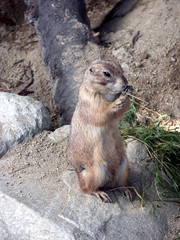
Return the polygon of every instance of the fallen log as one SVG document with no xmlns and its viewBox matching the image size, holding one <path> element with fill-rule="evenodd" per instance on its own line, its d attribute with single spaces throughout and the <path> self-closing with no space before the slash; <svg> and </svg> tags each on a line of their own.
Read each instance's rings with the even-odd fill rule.
<svg viewBox="0 0 180 240">
<path fill-rule="evenodd" d="M 41 53 L 44 59 L 45 65 L 50 76 L 50 80 L 52 87 L 52 92 L 55 106 L 59 109 L 59 113 L 61 117 L 61 124 L 65 124 L 70 123 L 75 107 L 77 101 L 78 91 L 82 78 L 85 69 L 91 60 L 98 57 L 98 46 L 94 43 L 89 43 L 96 41 L 96 36 L 91 30 L 89 20 L 87 16 L 85 3 L 84 0 L 73 0 L 69 1 L 63 0 L 24 0 L 28 7 L 25 15 L 28 22 L 32 24 L 36 30 L 40 40 Z M 93 54 L 94 51 L 95 57 Z"/>
</svg>

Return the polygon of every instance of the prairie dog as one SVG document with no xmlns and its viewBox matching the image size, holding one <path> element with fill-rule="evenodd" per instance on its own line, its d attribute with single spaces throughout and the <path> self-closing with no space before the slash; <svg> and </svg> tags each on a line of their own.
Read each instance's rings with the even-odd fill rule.
<svg viewBox="0 0 180 240">
<path fill-rule="evenodd" d="M 132 87 L 128 86 L 128 82 L 124 76 L 121 66 L 113 61 L 95 60 L 86 71 L 84 77 L 79 93 L 79 98 L 72 120 L 68 148 L 68 157 L 76 169 L 81 190 L 85 193 L 93 194 L 101 198 L 106 201 L 110 201 L 109 196 L 104 192 L 100 190 L 103 187 L 127 187 L 128 173 L 128 160 L 125 151 L 123 142 L 118 127 L 118 123 L 120 118 L 128 108 L 130 99 L 126 92 L 131 92 Z M 125 188 L 124 191 L 128 197 L 131 197 L 129 191 Z"/>
</svg>

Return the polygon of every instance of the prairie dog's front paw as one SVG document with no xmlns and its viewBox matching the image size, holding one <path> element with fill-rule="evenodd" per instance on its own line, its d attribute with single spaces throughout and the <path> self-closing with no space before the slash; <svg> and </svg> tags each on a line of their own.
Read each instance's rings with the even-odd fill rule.
<svg viewBox="0 0 180 240">
<path fill-rule="evenodd" d="M 118 98 L 116 100 L 114 103 L 114 107 L 113 108 L 118 110 L 123 108 L 124 107 L 128 97 L 128 95 L 124 94 L 120 94 L 122 95 Z"/>
<path fill-rule="evenodd" d="M 127 93 L 131 94 L 133 91 L 133 87 L 128 85 L 123 91 L 123 93 Z"/>
</svg>

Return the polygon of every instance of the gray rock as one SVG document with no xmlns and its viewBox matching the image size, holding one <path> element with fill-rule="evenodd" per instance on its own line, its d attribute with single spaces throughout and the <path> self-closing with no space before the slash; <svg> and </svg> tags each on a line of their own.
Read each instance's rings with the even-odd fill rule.
<svg viewBox="0 0 180 240">
<path fill-rule="evenodd" d="M 4 92 L 0 92 L 0 157 L 7 152 L 7 150 L 13 147 L 22 141 L 27 140 L 31 138 L 36 134 L 44 129 L 48 129 L 50 125 L 50 116 L 48 110 L 44 107 L 42 103 L 34 100 L 30 97 L 26 97 Z"/>
<path fill-rule="evenodd" d="M 103 239 L 110 240 L 112 239 L 117 240 L 142 240 L 146 239 L 148 240 L 155 239 L 162 240 L 167 230 L 167 221 L 165 211 L 160 215 L 159 212 L 152 214 L 152 206 L 147 204 L 141 209 L 139 201 L 131 203 L 118 192 L 111 195 L 111 197 L 114 201 L 114 203 L 105 203 L 93 196 L 81 193 L 78 186 L 76 174 L 71 171 L 66 171 L 63 176 L 64 181 L 68 190 L 68 198 L 63 198 L 64 191 L 59 192 L 54 200 L 52 197 L 52 203 L 48 204 L 48 208 L 44 208 L 44 214 L 38 212 L 32 209 L 0 191 L 0 240 L 30 240 L 42 240 L 46 239 L 51 240 L 99 240 Z M 54 202 L 58 202 L 57 208 L 55 208 Z M 64 199 L 62 202 L 59 200 Z"/>
<path fill-rule="evenodd" d="M 150 157 L 144 144 L 138 141 L 139 140 L 134 140 L 129 138 L 126 142 L 127 144 L 126 150 L 127 156 L 129 160 L 130 163 L 139 163 L 143 160 L 150 158 Z"/>
<path fill-rule="evenodd" d="M 151 207 L 153 203 L 145 201 L 145 205 L 141 208 L 139 199 L 136 195 L 132 204 L 118 191 L 108 192 L 114 203 L 104 203 L 96 197 L 81 193 L 75 171 L 70 167 L 68 172 L 65 168 L 58 178 L 54 178 L 59 172 L 50 172 L 49 176 L 33 180 L 34 172 L 39 170 L 33 164 L 30 172 L 26 172 L 19 166 L 19 171 L 12 174 L 12 168 L 4 168 L 14 160 L 7 155 L 0 161 L 0 193 L 0 240 L 39 240 L 43 239 L 54 240 L 103 240 L 120 240 L 148 240 L 155 239 L 162 240 L 167 232 L 167 218 L 177 211 L 177 207 L 172 211 L 169 203 L 157 202 L 158 208 Z M 147 184 L 144 175 L 147 179 L 147 183 L 151 183 L 144 170 L 140 171 L 138 163 L 138 174 L 136 180 L 132 182 L 132 186 L 136 188 L 141 195 L 140 187 L 146 190 L 150 187 L 143 187 Z M 51 167 L 49 164 L 45 164 L 42 169 L 47 173 Z M 47 183 L 52 177 L 52 185 Z M 152 206 L 157 206 L 154 201 Z M 33 162 L 38 159 L 34 158 Z"/>
<path fill-rule="evenodd" d="M 48 137 L 53 141 L 57 143 L 58 143 L 68 138 L 70 131 L 70 125 L 65 125 L 55 130 L 54 132 L 50 133 Z"/>
<path fill-rule="evenodd" d="M 159 216 L 155 214 L 153 216 L 151 210 L 152 210 L 151 206 L 147 204 L 145 207 L 141 208 L 139 202 L 137 204 L 137 201 L 132 204 L 126 199 L 117 191 L 110 195 L 114 202 L 115 203 L 104 203 L 99 199 L 95 197 L 81 193 L 78 187 L 77 179 L 74 173 L 70 172 L 66 172 L 63 177 L 64 181 L 69 188 L 69 197 L 64 209 L 58 216 L 64 220 L 70 223 L 77 228 L 86 233 L 94 239 L 119 240 L 141 240 L 162 239 L 167 230 L 167 222 L 166 218 L 163 214 Z"/>
<path fill-rule="evenodd" d="M 68 229 L 62 224 L 58 226 L 54 223 L 47 219 L 42 217 L 36 212 L 29 208 L 25 205 L 8 196 L 0 191 L 0 217 L 1 215 L 0 224 L 0 234 L 1 240 L 30 240 L 28 239 L 35 240 L 45 240 L 43 239 L 52 240 L 58 240 L 62 239 L 65 240 L 70 240 L 74 239 L 72 232 Z"/>
</svg>

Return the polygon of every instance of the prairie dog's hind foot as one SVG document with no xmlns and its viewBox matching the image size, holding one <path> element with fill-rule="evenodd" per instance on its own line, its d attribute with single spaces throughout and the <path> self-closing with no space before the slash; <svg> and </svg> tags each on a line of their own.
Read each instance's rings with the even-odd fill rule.
<svg viewBox="0 0 180 240">
<path fill-rule="evenodd" d="M 107 202 L 111 203 L 112 201 L 108 194 L 102 191 L 95 191 L 90 194 L 93 195 L 99 198 L 105 202 Z"/>
</svg>

